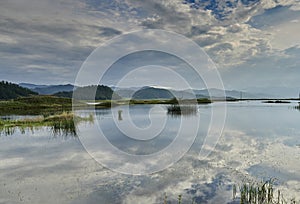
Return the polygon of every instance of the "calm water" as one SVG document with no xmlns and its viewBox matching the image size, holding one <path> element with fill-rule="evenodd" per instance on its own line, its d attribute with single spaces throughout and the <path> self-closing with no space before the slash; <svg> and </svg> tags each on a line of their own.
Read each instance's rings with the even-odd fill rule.
<svg viewBox="0 0 300 204">
<path fill-rule="evenodd" d="M 247 180 L 257 181 L 272 177 L 276 178 L 276 188 L 281 189 L 286 197 L 300 199 L 300 112 L 292 108 L 297 104 L 266 104 L 256 101 L 251 102 L 227 103 L 227 117 L 224 131 L 216 147 L 206 159 L 199 160 L 198 154 L 206 135 L 211 118 L 212 107 L 217 113 L 221 103 L 199 106 L 196 114 L 182 117 L 166 115 L 166 106 L 158 105 L 136 105 L 131 107 L 129 112 L 133 122 L 144 133 L 139 135 L 143 141 L 127 137 L 125 133 L 136 134 L 130 131 L 126 111 L 121 107 L 117 107 L 110 110 L 97 110 L 97 115 L 94 125 L 89 123 L 80 124 L 81 137 L 54 135 L 48 127 L 22 132 L 18 129 L 11 135 L 0 135 L 0 203 L 92 203 L 163 203 L 164 192 L 174 204 L 179 194 L 183 195 L 183 203 L 193 200 L 197 203 L 232 203 L 232 184 Z M 94 160 L 82 146 L 80 139 L 86 135 L 86 144 L 90 149 L 97 148 L 97 143 L 93 144 L 88 138 L 93 138 L 98 133 L 93 129 L 95 124 L 99 125 L 109 142 L 119 149 L 129 154 L 142 155 L 152 154 L 164 149 L 172 143 L 182 122 L 189 124 L 199 120 L 199 129 L 195 140 L 190 150 L 176 163 L 163 171 L 143 176 L 133 176 L 121 174 L 104 167 Z M 193 130 L 186 128 L 183 133 L 187 141 Z M 122 159 L 112 158 L 116 167 Z M 89 115 L 90 111 L 82 111 L 80 115 Z M 121 127 L 125 132 L 120 131 L 117 127 Z M 154 129 L 146 129 L 153 125 Z M 103 155 L 109 158 L 110 155 Z M 164 128 L 160 130 L 162 124 Z"/>
</svg>

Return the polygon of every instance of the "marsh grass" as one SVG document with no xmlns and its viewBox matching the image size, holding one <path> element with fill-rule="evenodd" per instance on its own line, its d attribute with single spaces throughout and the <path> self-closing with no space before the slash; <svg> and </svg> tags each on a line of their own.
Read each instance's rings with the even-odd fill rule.
<svg viewBox="0 0 300 204">
<path fill-rule="evenodd" d="M 52 114 L 55 112 L 71 111 L 72 109 L 72 99 L 62 98 L 57 97 L 53 96 L 31 96 L 29 97 L 22 97 L 12 100 L 4 101 L 0 101 L 0 114 L 3 115 L 17 114 L 22 115 L 40 115 L 48 112 Z"/>
<path fill-rule="evenodd" d="M 182 202 L 182 195 L 178 195 L 178 204 L 181 204 Z"/>
<path fill-rule="evenodd" d="M 298 106 L 295 106 L 294 108 L 300 111 L 300 103 L 299 101 Z"/>
<path fill-rule="evenodd" d="M 242 183 L 239 187 L 239 189 L 240 197 L 237 197 L 237 191 L 238 187 L 235 185 L 233 185 L 233 200 L 239 199 L 239 203 L 242 204 L 296 204 L 296 202 L 293 198 L 289 201 L 285 199 L 280 190 L 275 191 L 274 186 L 274 179 L 271 179 L 264 182 L 256 183 Z"/>
<path fill-rule="evenodd" d="M 231 203 L 250 204 L 296 204 L 296 203 L 295 199 L 289 199 L 289 200 L 285 198 L 284 197 L 280 190 L 275 190 L 274 185 L 274 183 L 275 179 L 268 179 L 270 180 L 259 182 L 251 182 L 253 183 L 243 182 L 242 184 L 238 185 L 233 185 L 232 190 L 232 194 L 233 202 L 229 202 Z M 171 202 L 168 198 L 166 193 L 164 193 L 163 200 L 163 204 L 171 203 Z M 177 198 L 177 203 L 179 204 L 183 204 L 182 199 L 183 201 L 183 197 L 180 193 Z M 194 200 L 183 202 L 186 203 L 190 203 L 194 204 L 196 200 L 192 199 Z"/>
<path fill-rule="evenodd" d="M 196 115 L 197 113 L 197 106 L 193 105 L 171 105 L 167 107 L 167 113 L 174 116 L 179 115 Z"/>
<path fill-rule="evenodd" d="M 171 99 L 156 99 L 140 100 L 132 99 L 126 102 L 126 101 L 124 102 L 131 104 L 129 105 L 140 104 L 165 104 L 172 105 L 185 104 L 209 104 L 213 102 L 211 100 L 206 98 L 197 99 L 181 99 L 173 98 Z"/>
<path fill-rule="evenodd" d="M 67 136 L 68 135 L 77 136 L 76 132 L 76 128 L 75 124 L 81 122 L 85 121 L 88 122 L 93 122 L 93 118 L 91 114 L 89 117 L 82 118 L 84 117 L 75 116 L 73 113 L 69 112 L 62 112 L 64 113 L 53 115 L 52 115 L 45 117 L 40 117 L 31 119 L 13 120 L 0 120 L 0 133 L 6 135 L 11 135 L 18 129 L 24 134 L 26 130 L 30 130 L 32 131 L 39 128 L 44 127 L 50 127 L 52 131 L 53 135 L 57 136 L 58 135 L 63 135 Z"/>
<path fill-rule="evenodd" d="M 266 101 L 263 101 L 263 103 L 292 103 L 290 101 L 280 100 L 270 100 Z"/>
</svg>

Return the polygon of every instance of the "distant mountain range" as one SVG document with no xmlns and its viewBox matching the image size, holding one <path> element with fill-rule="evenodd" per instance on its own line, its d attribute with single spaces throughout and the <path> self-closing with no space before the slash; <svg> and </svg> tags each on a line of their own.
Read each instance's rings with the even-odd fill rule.
<svg viewBox="0 0 300 204">
<path fill-rule="evenodd" d="M 115 92 L 120 96 L 124 98 L 143 99 L 170 99 L 175 97 L 178 98 L 182 98 L 187 99 L 196 97 L 199 98 L 223 99 L 224 99 L 224 91 L 219 89 L 205 89 L 197 90 L 199 89 L 185 90 L 176 90 L 160 88 L 156 87 L 146 86 L 139 89 L 135 87 L 131 88 L 118 88 L 114 87 Z M 255 93 L 251 93 L 243 91 L 229 90 L 225 90 L 225 94 L 226 98 L 235 98 L 233 99 L 248 98 L 254 99 L 257 98 L 262 99 L 273 98 L 273 96 L 268 94 Z"/>
<path fill-rule="evenodd" d="M 70 84 L 60 85 L 39 85 L 27 83 L 20 83 L 19 85 L 25 88 L 27 88 L 33 91 L 43 95 L 51 95 L 60 92 L 68 92 L 73 91 L 74 87 L 74 86 Z"/>
<path fill-rule="evenodd" d="M 119 96 L 123 98 L 142 99 L 170 99 L 175 97 L 180 98 L 194 98 L 194 94 L 198 98 L 223 99 L 223 90 L 217 89 L 202 89 L 180 90 L 174 90 L 169 88 L 156 86 L 132 87 L 128 87 L 124 88 L 111 86 L 110 88 Z M 250 88 L 246 91 L 230 90 L 225 90 L 226 98 L 243 99 L 266 99 L 271 98 L 292 97 L 296 98 L 296 88 L 288 92 L 288 90 L 284 89 L 286 93 L 290 93 L 286 96 L 281 96 L 276 93 L 276 89 L 261 89 L 261 94 L 259 88 Z M 78 87 L 71 84 L 59 85 L 39 85 L 27 83 L 20 83 L 19 85 L 26 88 L 43 95 L 54 95 L 62 97 L 72 97 L 72 91 Z M 101 96 L 100 92 L 97 90 L 98 98 L 106 98 L 110 94 Z M 278 88 L 277 90 L 281 90 L 284 88 Z M 107 89 L 105 92 L 110 93 Z"/>
<path fill-rule="evenodd" d="M 107 100 L 111 99 L 113 94 L 113 90 L 109 87 L 108 86 L 100 85 L 96 86 L 96 85 L 91 86 L 77 87 L 73 85 L 69 84 L 63 85 L 40 85 L 25 83 L 21 83 L 18 85 L 25 87 L 41 95 L 52 95 L 65 98 L 72 98 L 73 96 L 73 92 L 76 91 L 76 95 L 78 98 L 76 99 L 85 100 L 91 100 L 90 96 L 95 93 L 95 99 L 98 100 Z M 116 94 L 114 96 L 115 99 L 120 99 L 121 97 Z"/>
</svg>

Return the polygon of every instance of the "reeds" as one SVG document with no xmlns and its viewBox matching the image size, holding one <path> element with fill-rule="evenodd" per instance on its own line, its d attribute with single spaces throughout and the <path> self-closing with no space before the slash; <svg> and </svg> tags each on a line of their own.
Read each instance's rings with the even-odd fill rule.
<svg viewBox="0 0 300 204">
<path fill-rule="evenodd" d="M 300 111 L 300 101 L 297 106 L 293 107 L 296 109 Z"/>
<path fill-rule="evenodd" d="M 0 134 L 8 135 L 12 135 L 15 131 L 16 129 L 20 129 L 21 133 L 25 133 L 25 129 L 29 129 L 33 130 L 34 128 L 43 127 L 50 127 L 52 131 L 53 135 L 57 136 L 58 135 L 63 135 L 67 136 L 68 135 L 77 136 L 76 132 L 76 128 L 75 124 L 83 121 L 92 122 L 93 120 L 92 114 L 88 117 L 82 117 L 76 116 L 72 113 L 68 112 L 63 112 L 60 114 L 52 115 L 45 117 L 40 117 L 31 119 L 15 120 L 0 120 Z"/>
<path fill-rule="evenodd" d="M 167 107 L 167 113 L 171 115 L 195 115 L 197 112 L 197 106 L 193 105 L 171 105 Z"/>
<path fill-rule="evenodd" d="M 240 185 L 239 186 L 234 184 L 232 190 L 233 203 L 248 204 L 296 204 L 296 203 L 295 199 L 286 200 L 280 190 L 275 191 L 274 184 L 274 180 L 276 179 L 268 179 L 270 180 L 260 182 L 256 182 L 248 183 L 244 182 Z M 177 198 L 177 203 L 180 204 L 186 203 L 190 203 L 194 204 L 196 200 L 187 201 L 183 202 L 183 197 L 180 193 Z M 168 198 L 166 193 L 164 193 L 163 200 L 163 204 L 166 204 L 171 202 L 166 199 Z"/>
<path fill-rule="evenodd" d="M 274 179 L 271 179 L 264 182 L 256 183 L 242 183 L 239 188 L 240 192 L 240 197 L 238 198 L 240 202 L 240 204 L 288 204 L 288 203 L 294 204 L 296 203 L 294 199 L 291 199 L 289 203 L 284 197 L 283 196 L 279 189 L 276 195 L 276 191 L 274 189 L 274 184 L 273 186 Z M 237 186 L 233 184 L 233 200 L 237 200 Z"/>
</svg>

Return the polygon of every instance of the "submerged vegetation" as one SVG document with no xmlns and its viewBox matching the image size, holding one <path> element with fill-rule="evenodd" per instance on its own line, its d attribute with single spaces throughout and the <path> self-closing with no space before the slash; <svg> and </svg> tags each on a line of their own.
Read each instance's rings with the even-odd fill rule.
<svg viewBox="0 0 300 204">
<path fill-rule="evenodd" d="M 71 135 L 76 136 L 76 129 L 75 125 L 76 123 L 85 121 L 88 122 L 93 122 L 93 117 L 91 116 L 85 118 L 77 116 L 76 117 L 73 113 L 67 112 L 63 112 L 63 113 L 56 115 L 47 116 L 47 117 L 42 116 L 30 119 L 10 120 L 0 120 L 0 134 L 8 135 L 12 135 L 18 128 L 24 134 L 26 129 L 34 130 L 35 128 L 46 127 L 50 127 L 54 135 Z"/>
</svg>

